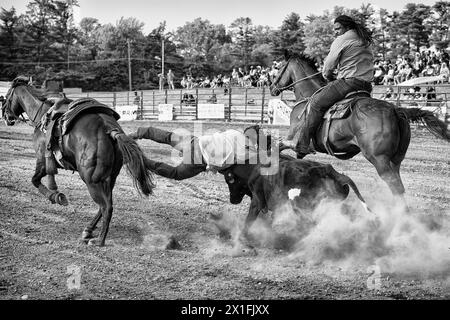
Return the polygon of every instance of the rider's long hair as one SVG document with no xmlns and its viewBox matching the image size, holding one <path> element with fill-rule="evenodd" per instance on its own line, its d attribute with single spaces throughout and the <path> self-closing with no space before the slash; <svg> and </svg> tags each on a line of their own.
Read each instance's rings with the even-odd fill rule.
<svg viewBox="0 0 450 320">
<path fill-rule="evenodd" d="M 365 46 L 368 46 L 373 43 L 372 32 L 368 29 L 362 24 L 357 22 L 352 18 L 346 15 L 340 15 L 335 19 L 334 23 L 339 23 L 344 27 L 346 28 L 355 30 L 355 31 Z"/>
</svg>

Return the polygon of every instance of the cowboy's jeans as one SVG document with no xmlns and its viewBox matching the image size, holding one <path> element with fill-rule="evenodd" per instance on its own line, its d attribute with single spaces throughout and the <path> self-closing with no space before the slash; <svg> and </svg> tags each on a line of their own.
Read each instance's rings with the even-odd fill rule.
<svg viewBox="0 0 450 320">
<path fill-rule="evenodd" d="M 204 162 L 199 146 L 198 140 L 195 136 L 187 135 L 179 135 L 174 132 L 167 131 L 152 127 L 140 127 L 137 132 L 128 135 L 134 139 L 149 139 L 156 142 L 170 145 L 175 149 L 183 153 L 183 162 L 179 165 L 175 167 L 162 162 L 155 161 L 145 158 L 145 166 L 157 174 L 164 177 L 177 180 L 181 180 L 190 178 L 206 170 L 206 165 Z"/>
<path fill-rule="evenodd" d="M 315 132 L 322 121 L 323 116 L 329 108 L 339 101 L 345 98 L 347 94 L 353 91 L 364 90 L 370 93 L 372 89 L 371 83 L 355 78 L 350 78 L 346 79 L 338 79 L 329 83 L 318 92 L 311 97 L 310 104 L 310 108 L 304 125 L 300 129 L 296 136 L 298 140 L 296 144 L 296 150 L 299 156 L 302 157 L 309 153 L 309 143 L 311 138 L 315 133 Z"/>
</svg>

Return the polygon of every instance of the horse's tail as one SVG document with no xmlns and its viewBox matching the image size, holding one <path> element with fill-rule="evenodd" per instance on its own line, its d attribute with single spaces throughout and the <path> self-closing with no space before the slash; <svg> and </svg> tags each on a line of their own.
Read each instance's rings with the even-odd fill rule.
<svg viewBox="0 0 450 320">
<path fill-rule="evenodd" d="M 154 186 L 153 177 L 151 171 L 148 170 L 145 165 L 146 158 L 142 150 L 136 142 L 121 131 L 112 130 L 111 136 L 117 143 L 117 145 L 123 157 L 123 162 L 125 165 L 129 174 L 132 178 L 134 187 L 140 192 L 146 195 L 152 194 Z"/>
<path fill-rule="evenodd" d="M 439 138 L 446 140 L 450 142 L 450 133 L 445 122 L 436 117 L 432 112 L 427 110 L 423 110 L 419 108 L 402 108 L 400 107 L 395 109 L 407 118 L 409 122 L 416 122 L 421 123 L 434 135 Z"/>
</svg>

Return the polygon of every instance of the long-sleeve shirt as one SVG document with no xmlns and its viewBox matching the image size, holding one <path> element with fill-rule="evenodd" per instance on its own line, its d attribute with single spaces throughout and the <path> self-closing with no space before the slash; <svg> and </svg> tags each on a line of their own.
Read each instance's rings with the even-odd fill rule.
<svg viewBox="0 0 450 320">
<path fill-rule="evenodd" d="M 203 135 L 198 138 L 200 149 L 204 159 L 208 166 L 208 169 L 223 168 L 235 164 L 244 164 L 247 159 L 256 159 L 257 155 L 257 150 L 256 146 L 249 145 L 247 137 L 239 131 L 230 129 L 223 132 L 215 133 L 211 135 Z"/>
<path fill-rule="evenodd" d="M 325 78 L 329 78 L 329 75 L 337 68 L 338 72 L 337 79 L 348 78 L 356 78 L 370 82 L 373 80 L 374 74 L 374 68 L 372 46 L 365 46 L 359 38 L 355 30 L 351 29 L 335 39 L 330 48 L 330 51 L 324 62 L 322 73 Z"/>
</svg>

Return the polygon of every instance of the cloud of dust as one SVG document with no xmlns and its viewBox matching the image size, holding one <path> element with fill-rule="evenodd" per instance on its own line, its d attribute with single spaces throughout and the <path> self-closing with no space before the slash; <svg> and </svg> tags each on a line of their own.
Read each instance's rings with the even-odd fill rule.
<svg viewBox="0 0 450 320">
<path fill-rule="evenodd" d="M 306 262 L 319 263 L 323 262 L 337 264 L 342 267 L 350 267 L 358 264 L 379 265 L 381 272 L 414 275 L 425 277 L 436 275 L 450 276 L 450 227 L 448 221 L 435 222 L 432 230 L 428 227 L 425 219 L 420 220 L 417 216 L 407 212 L 402 205 L 371 202 L 370 206 L 373 213 L 366 212 L 362 209 L 348 214 L 349 208 L 342 204 L 330 202 L 322 202 L 312 213 L 314 224 L 306 235 L 297 244 L 291 255 L 292 258 L 298 258 Z"/>
<path fill-rule="evenodd" d="M 437 276 L 450 277 L 450 224 L 447 215 L 438 221 L 433 217 L 417 212 L 407 212 L 401 204 L 388 203 L 384 200 L 370 199 L 368 204 L 373 213 L 367 212 L 356 198 L 343 202 L 322 201 L 313 212 L 303 212 L 293 207 L 291 201 L 279 205 L 277 209 L 266 214 L 259 214 L 264 218 L 259 218 L 250 229 L 251 238 L 259 246 L 283 249 L 290 252 L 289 259 L 296 259 L 309 264 L 332 264 L 344 268 L 351 268 L 357 265 L 378 265 L 382 273 L 392 273 L 425 277 Z M 234 244 L 239 243 L 239 233 L 243 224 L 234 217 L 225 213 L 216 222 L 229 231 Z M 211 250 L 224 251 L 223 244 L 217 243 L 221 248 L 211 248 Z"/>
</svg>

